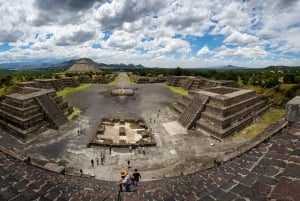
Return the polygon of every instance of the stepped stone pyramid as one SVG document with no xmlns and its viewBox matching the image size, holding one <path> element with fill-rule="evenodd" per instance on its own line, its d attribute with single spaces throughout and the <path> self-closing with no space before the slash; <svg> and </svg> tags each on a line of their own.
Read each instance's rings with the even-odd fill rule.
<svg viewBox="0 0 300 201">
<path fill-rule="evenodd" d="M 0 104 L 0 126 L 7 131 L 12 134 L 23 139 L 26 139 L 31 136 L 36 134 L 46 127 L 58 128 L 69 120 L 65 117 L 72 112 L 72 107 L 69 106 L 67 102 L 63 101 L 62 98 L 57 96 L 55 90 L 51 89 L 44 89 L 40 88 L 28 87 L 29 86 L 35 86 L 37 82 L 28 82 L 24 83 L 19 83 L 14 92 L 6 96 L 4 100 Z"/>
<path fill-rule="evenodd" d="M 208 79 L 200 76 L 196 77 L 190 76 L 172 76 L 168 79 L 167 84 L 171 86 L 181 87 L 187 90 L 196 90 L 206 88 L 221 86 L 233 87 L 237 87 L 237 86 L 236 82 L 227 80 L 220 80 Z"/>
<path fill-rule="evenodd" d="M 101 70 L 99 68 L 98 64 L 97 64 L 91 60 L 89 59 L 80 59 L 76 61 L 77 62 L 73 64 L 70 68 L 65 71 L 67 72 L 101 72 Z"/>
<path fill-rule="evenodd" d="M 188 129 L 195 127 L 203 131 L 216 138 L 221 139 L 231 134 L 240 130 L 255 120 L 267 109 L 266 102 L 259 97 L 253 90 L 247 90 L 229 87 L 215 87 L 191 92 L 191 95 L 185 97 L 178 101 L 174 107 L 175 111 L 179 113 L 179 122 Z"/>
</svg>

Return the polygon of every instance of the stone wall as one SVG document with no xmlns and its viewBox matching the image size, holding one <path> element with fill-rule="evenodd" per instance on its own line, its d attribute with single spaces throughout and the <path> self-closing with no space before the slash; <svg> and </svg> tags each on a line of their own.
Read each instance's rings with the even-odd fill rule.
<svg viewBox="0 0 300 201">
<path fill-rule="evenodd" d="M 68 103 L 57 97 L 55 90 L 51 90 L 39 88 L 23 87 L 19 87 L 15 92 L 6 96 L 4 100 L 0 104 L 0 126 L 9 133 L 21 138 L 24 139 L 28 138 L 29 136 L 36 135 L 40 131 L 54 122 L 55 125 L 61 125 L 67 121 L 65 115 L 72 113 L 72 107 L 68 105 Z M 44 102 L 40 100 L 42 96 L 47 97 L 48 101 Z"/>
<path fill-rule="evenodd" d="M 181 87 L 187 90 L 196 90 L 214 87 L 221 86 L 225 86 L 237 88 L 238 86 L 236 82 L 232 81 L 224 80 L 220 80 L 208 79 L 203 77 L 183 76 L 172 76 L 168 78 L 167 84 L 171 86 Z"/>
<path fill-rule="evenodd" d="M 300 121 L 300 96 L 297 96 L 295 97 L 286 104 L 286 120 L 290 122 L 293 122 Z"/>
</svg>

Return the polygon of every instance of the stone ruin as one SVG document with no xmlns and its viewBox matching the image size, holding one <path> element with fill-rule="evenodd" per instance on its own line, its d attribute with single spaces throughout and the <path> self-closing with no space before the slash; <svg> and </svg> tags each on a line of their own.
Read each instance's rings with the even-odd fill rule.
<svg viewBox="0 0 300 201">
<path fill-rule="evenodd" d="M 181 76 L 172 76 L 168 78 L 167 84 L 171 86 L 181 87 L 187 90 L 196 90 L 206 88 L 221 86 L 234 87 L 238 87 L 236 83 L 237 82 L 225 80 L 218 80 L 208 79 L 203 77 Z"/>
<path fill-rule="evenodd" d="M 135 83 L 140 84 L 157 83 L 162 83 L 167 81 L 167 78 L 163 76 L 158 76 L 152 77 L 142 76 L 136 75 L 132 73 L 128 74 L 132 81 L 133 80 Z"/>
<path fill-rule="evenodd" d="M 300 121 L 300 96 L 297 96 L 295 97 L 289 101 L 288 102 L 286 105 L 286 120 L 290 122 L 295 122 Z"/>
<path fill-rule="evenodd" d="M 70 114 L 73 110 L 71 106 L 69 106 L 67 102 L 63 101 L 62 98 L 57 96 L 55 89 L 34 88 L 41 82 L 29 82 L 19 83 L 12 94 L 6 95 L 4 100 L 0 104 L 0 126 L 12 134 L 25 140 L 29 137 L 38 133 L 44 128 L 48 127 L 57 128 L 64 124 L 68 121 L 66 116 Z M 48 83 L 53 83 L 52 81 Z M 46 85 L 42 86 L 46 87 Z"/>
<path fill-rule="evenodd" d="M 81 83 L 75 79 L 71 77 L 65 77 L 67 78 L 59 79 L 36 79 L 33 81 L 21 82 L 16 85 L 15 90 L 18 90 L 18 88 L 28 87 L 39 88 L 48 89 L 52 89 L 58 91 L 62 90 L 66 87 L 75 87 L 79 85 Z"/>
<path fill-rule="evenodd" d="M 128 88 L 115 88 L 117 89 L 113 89 L 111 92 L 111 95 L 114 96 L 133 96 L 135 94 L 134 89 Z"/>
<path fill-rule="evenodd" d="M 204 89 L 203 90 L 191 91 L 190 95 L 182 97 L 173 107 L 179 115 L 179 122 L 185 127 L 189 129 L 193 128 L 197 128 L 218 139 L 221 139 L 240 130 L 255 120 L 267 109 L 266 102 L 259 97 L 253 90 L 246 90 L 237 88 L 223 87 L 216 87 Z"/>
<path fill-rule="evenodd" d="M 154 136 L 143 119 L 110 119 L 104 118 L 100 120 L 100 124 L 95 134 L 90 142 L 87 146 L 102 146 L 123 147 L 127 147 L 131 146 L 133 148 L 147 146 L 157 146 L 155 141 Z"/>
</svg>

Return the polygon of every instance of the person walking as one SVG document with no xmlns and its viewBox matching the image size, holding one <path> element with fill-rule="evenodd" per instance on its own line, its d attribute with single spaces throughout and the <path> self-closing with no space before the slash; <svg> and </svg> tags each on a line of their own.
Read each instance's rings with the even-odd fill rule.
<svg viewBox="0 0 300 201">
<path fill-rule="evenodd" d="M 128 170 L 130 167 L 130 160 L 127 161 L 128 166 Z"/>
<path fill-rule="evenodd" d="M 138 186 L 138 184 L 141 178 L 141 175 L 138 171 L 138 169 L 135 169 L 135 172 L 133 173 L 134 181 L 135 182 L 133 182 L 135 186 Z"/>
<path fill-rule="evenodd" d="M 131 179 L 129 174 L 128 172 L 124 180 L 125 190 L 128 192 L 132 191 L 130 189 L 131 183 L 132 185 Z"/>
<path fill-rule="evenodd" d="M 144 146 L 142 149 L 143 155 L 146 155 L 145 148 Z"/>
<path fill-rule="evenodd" d="M 101 165 L 104 165 L 104 155 L 101 154 Z"/>
<path fill-rule="evenodd" d="M 132 146 L 130 144 L 129 148 L 129 152 L 132 153 Z"/>
<path fill-rule="evenodd" d="M 109 148 L 109 152 L 111 156 L 112 150 L 112 145 L 110 143 Z"/>
<path fill-rule="evenodd" d="M 94 160 L 92 158 L 91 161 L 92 169 L 94 166 Z"/>
</svg>

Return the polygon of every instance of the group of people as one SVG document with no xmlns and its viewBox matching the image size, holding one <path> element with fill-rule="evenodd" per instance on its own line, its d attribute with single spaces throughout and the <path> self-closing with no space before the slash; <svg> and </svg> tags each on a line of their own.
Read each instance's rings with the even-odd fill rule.
<svg viewBox="0 0 300 201">
<path fill-rule="evenodd" d="M 101 152 L 100 158 L 101 162 L 101 165 L 104 165 L 105 159 L 105 154 Z M 91 166 L 93 169 L 94 165 L 94 161 L 95 160 L 91 159 Z M 99 165 L 99 160 L 100 159 L 96 158 L 97 165 Z"/>
<path fill-rule="evenodd" d="M 126 192 L 130 192 L 131 190 L 131 185 L 138 186 L 138 184 L 141 178 L 141 174 L 139 173 L 137 169 L 135 169 L 135 171 L 132 175 L 125 171 L 121 171 L 120 174 L 121 174 L 121 178 L 119 183 L 120 191 L 122 192 L 124 188 Z"/>
<path fill-rule="evenodd" d="M 145 155 L 146 155 L 145 147 L 136 146 L 138 147 L 136 149 L 138 154 L 144 153 L 142 154 Z M 132 146 L 129 146 L 129 152 L 132 153 Z"/>
</svg>

